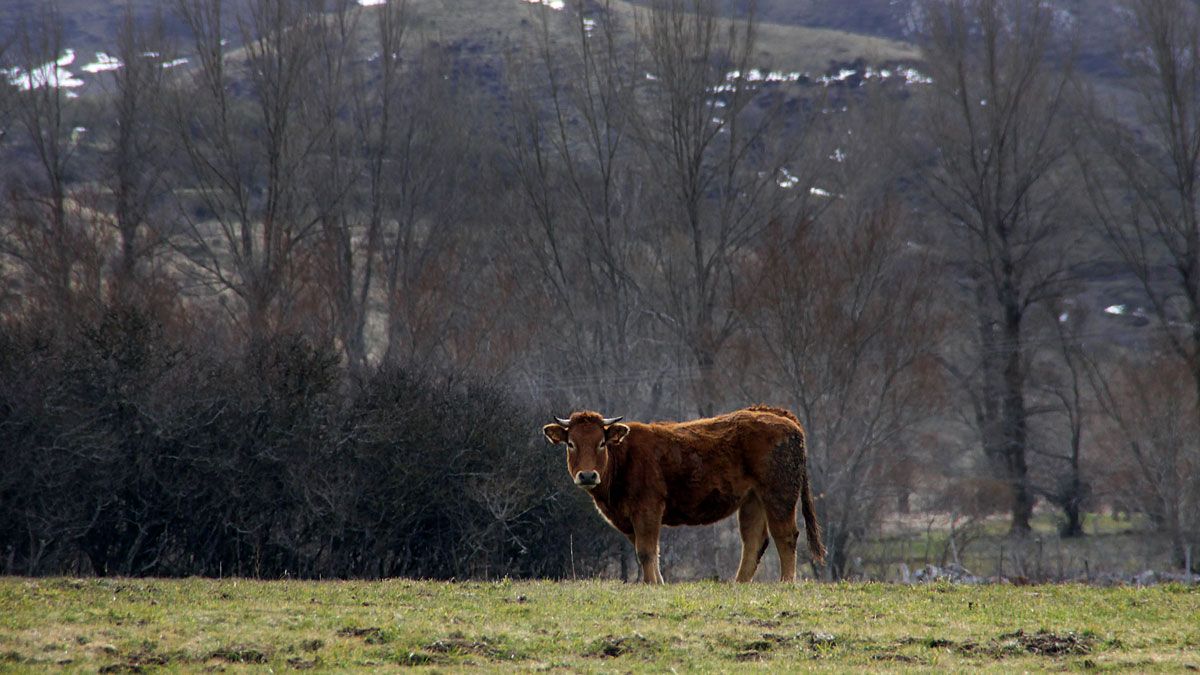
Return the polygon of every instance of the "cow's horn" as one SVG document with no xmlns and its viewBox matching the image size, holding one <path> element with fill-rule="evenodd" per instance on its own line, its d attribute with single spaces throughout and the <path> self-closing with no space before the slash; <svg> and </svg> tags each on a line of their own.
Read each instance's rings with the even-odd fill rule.
<svg viewBox="0 0 1200 675">
<path fill-rule="evenodd" d="M 560 425 L 565 427 L 569 426 L 570 421 L 569 419 L 559 418 L 555 416 L 554 418 L 556 422 Z"/>
<path fill-rule="evenodd" d="M 620 416 L 612 418 L 603 418 L 602 423 L 606 427 L 622 420 L 624 416 Z"/>
</svg>

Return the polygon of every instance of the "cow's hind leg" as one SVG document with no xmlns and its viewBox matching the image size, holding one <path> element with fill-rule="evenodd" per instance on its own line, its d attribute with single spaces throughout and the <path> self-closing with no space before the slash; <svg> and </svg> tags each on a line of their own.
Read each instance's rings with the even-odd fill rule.
<svg viewBox="0 0 1200 675">
<path fill-rule="evenodd" d="M 767 515 L 768 526 L 780 559 L 780 580 L 787 582 L 795 580 L 797 553 L 797 543 L 799 531 L 796 521 L 796 512 L 794 508 L 788 513 L 784 514 L 768 510 Z"/>
<path fill-rule="evenodd" d="M 749 499 L 741 506 L 738 512 L 738 519 L 742 542 L 742 554 L 736 577 L 737 582 L 749 582 L 753 579 L 762 556 L 768 544 L 768 536 L 766 512 L 762 501 L 755 495 L 751 495 Z"/>
<path fill-rule="evenodd" d="M 795 434 L 784 438 L 771 454 L 772 471 L 759 493 L 765 508 L 768 526 L 780 559 L 780 581 L 793 581 L 796 573 L 797 544 L 799 533 L 797 522 L 797 503 L 800 498 L 805 467 L 805 453 L 803 435 Z"/>
</svg>

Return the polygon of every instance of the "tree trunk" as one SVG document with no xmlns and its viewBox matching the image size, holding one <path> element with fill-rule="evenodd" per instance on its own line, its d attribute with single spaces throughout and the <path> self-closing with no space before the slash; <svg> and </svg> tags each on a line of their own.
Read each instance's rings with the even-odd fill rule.
<svg viewBox="0 0 1200 675">
<path fill-rule="evenodd" d="M 1004 441 L 1004 453 L 1008 475 L 1013 494 L 1011 534 L 1022 535 L 1030 531 L 1034 498 L 1028 479 L 1027 456 L 1028 422 L 1025 401 L 1022 338 L 1022 315 L 1015 290 L 1015 285 L 1011 281 L 1011 270 L 1006 268 L 1009 278 L 1001 287 L 1001 300 L 1004 310 L 1005 360 L 1003 374 L 1002 432 Z"/>
</svg>

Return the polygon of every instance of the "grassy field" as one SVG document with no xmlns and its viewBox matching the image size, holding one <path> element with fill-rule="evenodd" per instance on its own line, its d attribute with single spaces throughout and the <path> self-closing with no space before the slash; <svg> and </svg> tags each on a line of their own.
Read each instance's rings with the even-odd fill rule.
<svg viewBox="0 0 1200 675">
<path fill-rule="evenodd" d="M 855 551 L 863 560 L 862 571 L 873 579 L 896 580 L 898 563 L 903 562 L 914 570 L 929 564 L 943 566 L 953 561 L 956 552 L 959 562 L 972 573 L 982 576 L 1024 576 L 1036 581 L 1093 580 L 1131 576 L 1145 570 L 1182 572 L 1173 560 L 1169 537 L 1153 531 L 1151 524 L 1142 516 L 1118 520 L 1109 515 L 1085 514 L 1083 528 L 1086 536 L 1064 539 L 1058 536 L 1059 519 L 1056 513 L 1044 512 L 1035 515 L 1032 524 L 1032 535 L 1023 541 L 1015 541 L 1008 535 L 1009 521 L 1008 516 L 997 516 L 981 521 L 958 523 L 954 531 L 955 547 L 950 546 L 951 529 L 948 518 L 915 515 L 872 536 Z"/>
<path fill-rule="evenodd" d="M 875 584 L 799 585 L 702 583 L 647 587 L 609 582 L 342 582 L 0 578 L 0 670 L 77 669 L 123 672 L 160 668 L 244 670 L 416 666 L 437 670 L 490 669 L 617 671 L 640 670 L 842 670 L 869 666 L 891 670 L 978 669 L 1001 671 L 1108 668 L 1200 670 L 1200 587 L 1097 588 L 1078 586 L 906 586 Z"/>
</svg>

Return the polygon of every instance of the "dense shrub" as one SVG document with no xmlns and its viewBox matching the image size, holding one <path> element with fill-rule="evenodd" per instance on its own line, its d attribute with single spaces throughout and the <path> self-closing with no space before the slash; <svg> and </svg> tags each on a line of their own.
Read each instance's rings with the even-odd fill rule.
<svg viewBox="0 0 1200 675">
<path fill-rule="evenodd" d="M 496 386 L 392 368 L 381 369 L 358 382 L 346 382 L 335 351 L 293 336 L 238 353 L 221 345 L 189 343 L 170 338 L 158 323 L 140 312 L 120 310 L 69 332 L 43 330 L 33 321 L 3 326 L 0 340 L 0 572 L 21 574 L 224 575 L 327 577 L 419 576 L 423 577 L 550 576 L 590 572 L 605 564 L 620 543 L 595 517 L 562 474 L 560 459 L 539 441 L 537 419 Z"/>
</svg>

